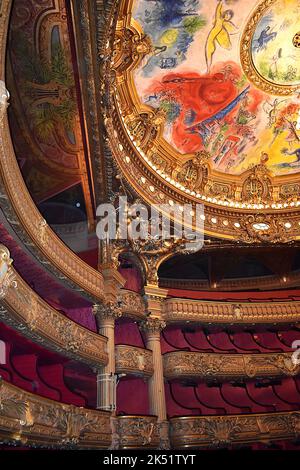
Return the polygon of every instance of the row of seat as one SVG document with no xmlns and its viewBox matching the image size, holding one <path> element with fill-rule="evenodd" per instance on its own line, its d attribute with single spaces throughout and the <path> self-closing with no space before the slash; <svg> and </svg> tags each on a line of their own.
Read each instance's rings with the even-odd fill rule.
<svg viewBox="0 0 300 470">
<path fill-rule="evenodd" d="M 232 383 L 226 383 L 214 385 L 209 385 L 205 383 L 181 382 L 176 381 L 166 384 L 166 391 L 167 411 L 169 416 L 200 415 L 214 415 L 259 413 L 270 412 L 299 410 L 300 406 L 300 378 L 288 377 L 280 381 L 266 383 L 252 381 L 245 383 L 236 384 Z"/>
<path fill-rule="evenodd" d="M 170 326 L 162 332 L 162 353 L 178 350 L 192 351 L 206 353 L 245 353 L 249 354 L 254 353 L 289 352 L 293 351 L 293 342 L 300 339 L 300 331 L 296 329 L 291 329 L 287 331 L 260 331 L 256 332 L 250 331 L 239 331 L 233 332 L 223 331 L 209 332 L 199 327 L 191 328 L 183 328 L 179 326 Z"/>
<path fill-rule="evenodd" d="M 96 379 L 95 374 L 82 364 L 71 361 L 57 354 L 53 353 L 34 344 L 17 334 L 13 330 L 0 323 L 0 338 L 5 344 L 5 354 L 6 358 L 5 363 L 0 365 L 0 375 L 5 380 L 15 385 L 20 388 L 50 399 L 78 406 L 95 407 L 96 397 Z"/>
</svg>

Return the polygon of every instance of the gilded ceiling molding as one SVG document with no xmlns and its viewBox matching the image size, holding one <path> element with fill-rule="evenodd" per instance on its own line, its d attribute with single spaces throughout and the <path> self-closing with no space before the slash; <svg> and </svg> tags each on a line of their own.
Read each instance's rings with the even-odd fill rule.
<svg viewBox="0 0 300 470">
<path fill-rule="evenodd" d="M 150 57 L 153 51 L 141 27 L 132 17 L 132 2 L 122 0 L 116 30 L 110 32 L 110 45 L 105 52 L 105 74 L 107 78 L 107 84 L 103 93 L 107 102 L 105 122 L 111 148 L 119 169 L 125 176 L 131 187 L 149 204 L 180 204 L 189 203 L 195 205 L 201 203 L 205 204 L 205 224 L 204 229 L 206 234 L 222 238 L 242 240 L 248 243 L 287 243 L 300 238 L 299 189 L 298 181 L 294 175 L 273 176 L 266 167 L 269 156 L 262 152 L 259 164 L 251 167 L 239 176 L 221 173 L 213 169 L 208 161 L 211 155 L 180 155 L 162 136 L 164 125 L 164 117 L 162 112 L 140 102 L 134 82 L 133 73 L 145 58 Z M 262 218 L 260 223 L 255 222 L 258 216 Z M 265 3 L 271 4 L 273 0 L 269 0 Z M 125 41 L 122 47 L 121 37 Z"/>
<path fill-rule="evenodd" d="M 265 414 L 213 416 L 205 417 L 184 417 L 172 418 L 170 421 L 170 433 L 171 443 L 174 448 L 196 448 L 201 447 L 226 448 L 243 444 L 258 442 L 265 444 L 269 444 L 277 440 L 295 440 L 299 438 L 300 428 L 300 412 L 285 412 Z"/>
<path fill-rule="evenodd" d="M 111 440 L 110 417 L 109 413 L 62 404 L 24 391 L 0 379 L 0 437 L 2 442 L 36 447 L 41 446 L 51 446 L 61 448 L 107 448 Z"/>
<path fill-rule="evenodd" d="M 126 374 L 145 377 L 149 377 L 153 375 L 153 366 L 152 351 L 145 349 L 137 347 L 125 345 L 115 345 L 115 350 L 116 372 L 119 374 L 123 373 Z"/>
<path fill-rule="evenodd" d="M 99 368 L 107 363 L 108 359 L 106 348 L 107 339 L 103 336 L 94 333 L 72 321 L 65 316 L 54 309 L 35 293 L 9 263 L 11 263 L 8 250 L 0 244 L 0 254 L 3 253 L 0 263 L 0 269 L 3 273 L 3 263 L 7 262 L 3 260 L 3 256 L 8 260 L 9 269 L 4 277 L 9 279 L 9 283 L 4 280 L 5 288 L 5 296 L 2 296 L 0 311 L 0 320 L 12 327 L 26 336 L 30 339 L 57 352 L 88 364 L 94 368 Z M 4 289 L 1 279 L 0 280 L 0 296 Z"/>
<path fill-rule="evenodd" d="M 193 300 L 174 298 L 166 300 L 163 304 L 163 318 L 168 323 L 192 322 L 211 325 L 226 325 L 230 324 L 241 325 L 261 324 L 265 325 L 272 324 L 281 326 L 287 324 L 298 324 L 300 317 L 300 302 L 294 301 L 284 302 L 261 302 L 241 303 Z"/>
<path fill-rule="evenodd" d="M 205 380 L 225 380 L 237 378 L 241 378 L 246 380 L 258 377 L 272 377 L 295 376 L 299 374 L 300 370 L 300 366 L 294 365 L 292 361 L 292 353 L 246 354 L 207 354 L 195 352 L 174 351 L 163 355 L 164 369 L 164 377 L 170 380 L 178 378 L 197 378 Z"/>
</svg>

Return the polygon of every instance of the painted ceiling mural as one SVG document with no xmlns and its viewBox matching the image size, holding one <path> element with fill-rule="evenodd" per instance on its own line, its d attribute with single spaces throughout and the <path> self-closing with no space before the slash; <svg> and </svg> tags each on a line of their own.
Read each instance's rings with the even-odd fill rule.
<svg viewBox="0 0 300 470">
<path fill-rule="evenodd" d="M 15 0 L 11 17 L 7 68 L 8 70 L 7 82 L 11 95 L 9 114 L 14 146 L 25 181 L 35 201 L 39 203 L 69 188 L 81 183 L 83 185 L 87 206 L 90 202 L 89 190 L 85 177 L 86 173 L 84 152 L 77 101 L 72 57 L 65 4 L 64 0 Z"/>
<path fill-rule="evenodd" d="M 237 176 L 260 162 L 261 155 L 268 155 L 267 166 L 274 175 L 282 175 L 300 172 L 300 0 L 268 0 L 262 1 L 234 0 L 140 0 L 134 3 L 133 16 L 153 42 L 153 50 L 134 73 L 135 85 L 141 102 L 152 107 L 162 109 L 166 115 L 164 137 L 181 155 L 206 150 L 211 154 L 211 165 L 217 171 Z M 246 69 L 241 60 L 244 41 L 249 39 L 250 66 Z M 251 27 L 251 36 L 246 32 Z"/>
</svg>

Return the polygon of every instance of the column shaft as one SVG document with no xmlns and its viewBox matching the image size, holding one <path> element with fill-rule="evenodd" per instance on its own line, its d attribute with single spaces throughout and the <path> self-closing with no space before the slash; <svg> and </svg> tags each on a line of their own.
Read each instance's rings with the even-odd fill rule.
<svg viewBox="0 0 300 470">
<path fill-rule="evenodd" d="M 153 334 L 149 332 L 147 339 L 147 348 L 153 350 L 153 359 L 154 371 L 153 375 L 149 380 L 149 391 L 150 409 L 150 413 L 157 416 L 159 421 L 163 421 L 166 420 L 166 410 L 165 391 L 164 387 L 163 364 L 161 352 L 160 336 L 159 332 Z"/>
</svg>

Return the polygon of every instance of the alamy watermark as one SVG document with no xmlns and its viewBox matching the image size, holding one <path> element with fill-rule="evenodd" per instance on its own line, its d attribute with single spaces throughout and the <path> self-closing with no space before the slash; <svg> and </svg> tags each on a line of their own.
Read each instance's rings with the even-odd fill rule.
<svg viewBox="0 0 300 470">
<path fill-rule="evenodd" d="M 176 239 L 185 241 L 185 251 L 198 251 L 203 247 L 204 239 L 204 205 L 198 204 L 194 207 L 190 204 L 179 205 L 170 200 L 170 204 L 151 205 L 150 208 L 141 203 L 128 204 L 127 197 L 121 196 L 118 200 L 117 208 L 113 203 L 102 204 L 97 209 L 96 215 L 101 219 L 97 224 L 96 232 L 99 239 L 104 240 L 167 240 Z"/>
</svg>

